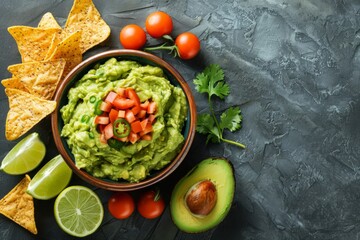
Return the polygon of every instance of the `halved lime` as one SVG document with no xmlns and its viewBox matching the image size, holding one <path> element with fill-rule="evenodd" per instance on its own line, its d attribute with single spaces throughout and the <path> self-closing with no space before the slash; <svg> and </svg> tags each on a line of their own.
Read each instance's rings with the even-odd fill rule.
<svg viewBox="0 0 360 240">
<path fill-rule="evenodd" d="M 59 194 L 69 183 L 72 175 L 72 171 L 63 159 L 61 155 L 57 155 L 43 166 L 36 174 L 32 179 L 28 187 L 27 192 L 29 194 L 35 198 L 45 200 L 52 198 Z"/>
<path fill-rule="evenodd" d="M 9 174 L 16 175 L 24 174 L 36 168 L 40 164 L 44 157 L 46 152 L 46 148 L 44 144 L 39 137 L 38 133 L 34 132 L 25 137 L 12 148 L 2 161 L 0 169 Z"/>
<path fill-rule="evenodd" d="M 102 204 L 97 194 L 90 189 L 86 187 L 82 186 L 71 186 L 64 189 L 58 196 L 55 201 L 54 208 L 54 212 L 55 218 L 60 228 L 67 233 L 73 236 L 79 237 L 83 237 L 89 235 L 93 233 L 98 229 L 102 222 L 104 212 Z"/>
</svg>

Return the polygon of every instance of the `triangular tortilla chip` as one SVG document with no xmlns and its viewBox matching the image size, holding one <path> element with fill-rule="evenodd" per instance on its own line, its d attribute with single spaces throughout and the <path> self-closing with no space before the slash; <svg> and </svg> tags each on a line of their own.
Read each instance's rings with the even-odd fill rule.
<svg viewBox="0 0 360 240">
<path fill-rule="evenodd" d="M 62 30 L 55 28 L 49 28 L 45 29 L 41 28 L 36 28 L 25 26 L 13 26 L 8 28 L 8 32 L 12 35 L 16 42 L 23 62 L 40 61 L 44 60 L 49 48 L 51 45 L 55 34 Z"/>
<path fill-rule="evenodd" d="M 22 83 L 29 91 L 31 93 L 39 97 L 50 100 L 53 96 L 55 92 L 65 67 L 66 61 L 63 59 L 56 59 L 58 60 L 45 61 L 31 62 L 19 64 L 11 65 L 8 67 L 8 71 L 12 73 L 14 77 L 19 79 Z"/>
<path fill-rule="evenodd" d="M 6 88 L 5 92 L 8 97 L 9 101 L 9 109 L 6 120 L 5 135 L 7 140 L 14 140 L 18 138 L 24 134 L 28 131 L 35 125 L 48 115 L 53 112 L 56 107 L 56 101 L 45 100 L 37 97 L 29 93 L 16 89 Z"/>
<path fill-rule="evenodd" d="M 18 224 L 32 233 L 37 235 L 37 230 L 35 221 L 34 210 L 34 206 L 33 197 L 26 193 L 27 188 L 31 180 L 27 174 L 9 193 L 0 200 L 0 213 Z"/>
<path fill-rule="evenodd" d="M 57 28 L 61 29 L 61 27 L 56 20 L 52 14 L 53 13 L 47 12 L 42 17 L 39 23 L 38 24 L 38 28 Z"/>
<path fill-rule="evenodd" d="M 66 76 L 72 69 L 82 61 L 82 53 L 80 47 L 81 32 L 76 32 L 66 38 L 58 44 L 55 50 L 51 56 L 49 58 L 50 60 L 61 59 L 65 59 L 66 63 L 62 78 Z"/>
<path fill-rule="evenodd" d="M 107 39 L 111 32 L 110 28 L 107 24 L 101 17 L 92 0 L 74 0 L 74 2 L 67 19 L 66 24 L 64 29 L 67 33 L 71 34 L 77 31 L 82 31 L 81 44 L 81 49 L 83 53 L 94 46 L 102 42 Z"/>
<path fill-rule="evenodd" d="M 29 92 L 29 91 L 21 81 L 20 79 L 16 78 L 9 78 L 7 79 L 3 79 L 1 82 L 2 85 L 6 88 L 12 88 L 20 90 L 27 92 Z"/>
<path fill-rule="evenodd" d="M 56 28 L 60 30 L 59 32 L 54 35 L 52 42 L 45 57 L 46 60 L 47 56 L 51 56 L 54 51 L 55 50 L 57 45 L 61 42 L 62 39 L 66 37 L 66 35 L 64 31 L 62 31 L 62 29 L 52 14 L 53 13 L 48 12 L 46 13 L 45 13 L 38 24 L 38 28 L 46 28 L 44 29 L 51 28 Z"/>
</svg>

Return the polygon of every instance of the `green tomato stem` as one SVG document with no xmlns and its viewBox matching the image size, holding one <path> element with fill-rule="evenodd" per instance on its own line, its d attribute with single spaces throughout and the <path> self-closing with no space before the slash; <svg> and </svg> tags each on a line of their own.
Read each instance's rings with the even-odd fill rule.
<svg viewBox="0 0 360 240">
<path fill-rule="evenodd" d="M 174 42 L 174 39 L 169 35 L 163 35 L 162 38 L 171 42 Z"/>
<path fill-rule="evenodd" d="M 175 44 L 171 45 L 169 45 L 166 43 L 163 44 L 159 46 L 149 47 L 147 47 L 142 50 L 147 51 L 164 50 L 169 50 L 171 55 L 172 53 L 174 56 L 175 57 L 180 56 L 178 48 Z"/>
<path fill-rule="evenodd" d="M 155 190 L 154 202 L 155 202 L 159 201 L 161 197 L 160 190 L 161 189 L 157 188 Z"/>
</svg>

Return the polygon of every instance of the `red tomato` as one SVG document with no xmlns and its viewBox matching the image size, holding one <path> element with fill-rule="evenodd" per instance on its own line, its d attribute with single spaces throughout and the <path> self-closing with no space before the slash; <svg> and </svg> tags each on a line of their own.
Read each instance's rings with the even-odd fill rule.
<svg viewBox="0 0 360 240">
<path fill-rule="evenodd" d="M 127 99 L 118 97 L 113 101 L 113 105 L 117 108 L 121 110 L 125 110 L 134 106 L 135 102 L 133 100 L 129 99 Z"/>
<path fill-rule="evenodd" d="M 197 55 L 200 50 L 200 42 L 197 36 L 194 34 L 190 32 L 184 32 L 179 35 L 175 40 L 175 45 L 177 46 L 179 54 L 181 59 L 189 59 L 193 58 Z"/>
<path fill-rule="evenodd" d="M 108 209 L 112 216 L 118 219 L 125 219 L 131 216 L 135 209 L 135 204 L 133 198 L 129 193 L 123 192 L 115 192 L 110 198 L 108 202 Z"/>
<path fill-rule="evenodd" d="M 167 35 L 171 33 L 173 29 L 173 24 L 171 16 L 170 17 L 167 13 L 160 11 L 156 11 L 158 12 L 151 13 L 146 19 L 145 26 L 147 31 L 149 35 L 155 38 L 159 38 L 165 35 Z"/>
<path fill-rule="evenodd" d="M 142 194 L 141 195 L 137 204 L 137 209 L 140 214 L 145 218 L 151 219 L 159 217 L 163 212 L 165 208 L 165 203 L 162 197 L 159 192 L 154 191 L 150 190 L 151 191 L 147 191 Z"/>
<path fill-rule="evenodd" d="M 121 30 L 119 38 L 120 38 L 120 41 L 124 48 L 129 49 L 139 49 L 143 47 L 145 45 L 146 41 L 146 34 L 144 30 L 139 26 L 135 24 L 130 24 L 126 26 Z"/>
</svg>

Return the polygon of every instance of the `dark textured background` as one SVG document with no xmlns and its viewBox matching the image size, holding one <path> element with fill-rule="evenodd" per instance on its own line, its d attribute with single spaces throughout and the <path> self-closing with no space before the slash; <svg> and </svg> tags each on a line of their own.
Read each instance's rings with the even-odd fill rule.
<svg viewBox="0 0 360 240">
<path fill-rule="evenodd" d="M 227 82 L 231 85 L 231 95 L 223 102 L 217 102 L 216 110 L 222 110 L 232 105 L 240 105 L 244 116 L 242 130 L 226 137 L 242 142 L 248 146 L 246 151 L 224 144 L 205 146 L 205 137 L 197 135 L 190 153 L 179 169 L 159 185 L 168 201 L 173 184 L 197 162 L 209 156 L 227 157 L 234 164 L 236 176 L 236 192 L 231 211 L 225 220 L 216 229 L 200 234 L 186 234 L 178 230 L 172 223 L 168 208 L 160 219 L 146 221 L 137 213 L 127 220 L 114 220 L 107 211 L 106 205 L 110 192 L 95 188 L 105 205 L 105 217 L 101 228 L 87 239 L 242 239 L 246 240 L 279 239 L 360 239 L 360 233 L 360 123 L 360 50 L 360 0 L 254 0 L 250 1 L 222 0 L 153 1 L 131 0 L 124 1 L 112 0 L 103 1 L 95 0 L 95 4 L 112 30 L 111 37 L 101 46 L 89 51 L 84 58 L 106 49 L 121 48 L 118 39 L 119 30 L 128 23 L 136 23 L 143 26 L 146 16 L 153 11 L 161 9 L 172 15 L 175 25 L 174 36 L 185 30 L 193 31 L 201 38 L 202 48 L 201 54 L 195 60 L 187 61 L 175 59 L 163 52 L 156 53 L 177 68 L 188 82 L 195 96 L 198 112 L 208 111 L 204 95 L 197 94 L 191 79 L 208 64 L 217 63 L 224 68 Z M 14 41 L 5 29 L 12 25 L 25 25 L 36 26 L 42 15 L 50 10 L 62 26 L 72 5 L 72 0 L 3 0 L 0 10 L 0 79 L 8 78 L 7 66 L 21 61 Z M 0 239 L 71 239 L 58 228 L 53 217 L 53 200 L 45 201 L 35 200 L 36 218 L 39 234 L 35 237 L 3 216 L 0 216 Z M 39 131 L 48 148 L 47 160 L 57 154 L 51 137 L 49 117 L 31 131 Z M 0 172 L 0 197 L 4 196 L 23 176 L 10 176 Z M 15 143 L 4 140 L 4 123 L 0 129 L 0 151 L 4 156 Z M 8 105 L 2 86 L 0 97 L 0 111 L 1 123 L 5 122 Z M 84 184 L 75 175 L 71 184 Z M 149 44 L 156 44 L 153 40 L 149 39 Z"/>
</svg>

